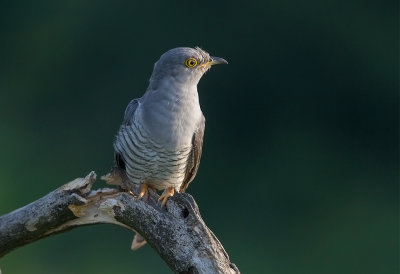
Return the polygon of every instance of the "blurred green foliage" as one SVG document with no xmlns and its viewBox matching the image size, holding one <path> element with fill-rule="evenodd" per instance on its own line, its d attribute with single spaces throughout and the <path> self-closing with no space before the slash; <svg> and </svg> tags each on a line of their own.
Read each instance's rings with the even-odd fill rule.
<svg viewBox="0 0 400 274">
<path fill-rule="evenodd" d="M 201 104 L 207 120 L 203 156 L 198 175 L 188 190 L 196 199 L 206 222 L 219 238 L 235 263 L 243 273 L 398 273 L 398 182 L 399 176 L 398 95 L 398 1 L 392 1 L 224 1 L 45 1 L 2 1 L 0 14 L 0 214 L 4 214 L 36 199 L 67 182 L 95 170 L 102 175 L 112 166 L 112 142 L 129 100 L 142 95 L 146 88 L 153 64 L 164 51 L 177 46 L 198 46 L 229 61 L 229 66 L 214 67 L 200 82 L 199 89 Z M 102 225 L 82 228 L 42 240 L 14 251 L 0 260 L 3 273 L 164 273 L 169 269 L 148 245 L 135 253 L 129 250 L 133 234 L 116 226 Z"/>
</svg>

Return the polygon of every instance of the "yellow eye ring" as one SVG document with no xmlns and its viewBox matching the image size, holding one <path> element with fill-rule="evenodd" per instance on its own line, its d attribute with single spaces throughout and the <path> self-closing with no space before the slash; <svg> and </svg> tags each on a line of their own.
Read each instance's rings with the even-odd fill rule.
<svg viewBox="0 0 400 274">
<path fill-rule="evenodd" d="M 185 63 L 185 64 L 188 68 L 192 68 L 196 66 L 197 65 L 197 61 L 196 59 L 191 57 L 192 58 L 188 58 Z"/>
</svg>

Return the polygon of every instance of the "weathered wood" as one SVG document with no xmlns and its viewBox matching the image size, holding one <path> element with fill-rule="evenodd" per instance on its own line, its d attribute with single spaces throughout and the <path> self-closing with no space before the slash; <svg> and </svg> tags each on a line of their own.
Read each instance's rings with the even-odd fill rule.
<svg viewBox="0 0 400 274">
<path fill-rule="evenodd" d="M 197 205 L 191 195 L 184 193 L 175 195 L 168 200 L 166 206 L 162 208 L 157 200 L 158 195 L 150 190 L 149 200 L 137 199 L 135 194 L 108 188 L 91 191 L 92 185 L 96 178 L 95 172 L 91 172 L 86 178 L 79 178 L 65 185 L 34 202 L 0 217 L 0 257 L 16 248 L 50 235 L 66 231 L 72 228 L 97 223 L 111 223 L 140 233 L 145 239 L 158 253 L 174 272 L 179 273 L 239 273 L 237 267 L 230 262 L 228 255 L 221 244 L 202 219 Z"/>
</svg>

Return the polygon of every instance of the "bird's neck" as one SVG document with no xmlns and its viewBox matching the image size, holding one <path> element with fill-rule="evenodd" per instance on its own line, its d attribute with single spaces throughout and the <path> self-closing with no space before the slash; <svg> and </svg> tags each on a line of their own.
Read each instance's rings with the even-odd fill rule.
<svg viewBox="0 0 400 274">
<path fill-rule="evenodd" d="M 166 107 L 170 111 L 183 113 L 194 111 L 198 108 L 199 111 L 199 100 L 197 88 L 197 83 L 185 83 L 178 81 L 174 78 L 164 78 L 166 79 L 159 80 L 156 87 L 151 82 L 145 96 L 146 97 L 152 98 L 150 101 L 155 104 Z"/>
</svg>

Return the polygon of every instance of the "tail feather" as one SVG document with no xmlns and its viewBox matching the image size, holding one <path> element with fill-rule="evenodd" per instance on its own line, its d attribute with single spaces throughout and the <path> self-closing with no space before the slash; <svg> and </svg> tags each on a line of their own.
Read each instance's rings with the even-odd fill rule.
<svg viewBox="0 0 400 274">
<path fill-rule="evenodd" d="M 140 248 L 147 243 L 146 242 L 146 241 L 140 234 L 136 233 L 132 242 L 131 249 L 134 251 Z"/>
</svg>

